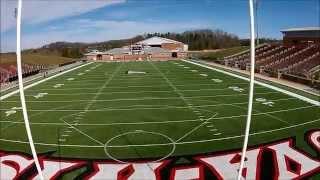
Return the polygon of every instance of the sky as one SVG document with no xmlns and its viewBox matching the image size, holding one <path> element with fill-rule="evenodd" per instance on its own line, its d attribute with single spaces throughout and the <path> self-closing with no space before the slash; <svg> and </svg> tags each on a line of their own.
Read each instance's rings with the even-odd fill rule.
<svg viewBox="0 0 320 180">
<path fill-rule="evenodd" d="M 220 29 L 243 38 L 249 38 L 249 23 L 248 0 L 23 0 L 22 19 L 22 48 L 24 49 L 40 47 L 49 43 L 58 41 L 81 42 L 95 42 L 127 38 L 150 32 L 181 32 L 189 30 L 202 29 Z M 282 35 L 280 31 L 282 29 L 298 27 L 312 27 L 319 26 L 320 20 L 320 0 L 258 0 L 257 20 L 260 37 L 264 37 L 281 39 Z M 1 52 L 15 51 L 16 31 L 16 20 L 14 16 L 14 10 L 17 5 L 17 0 L 0 0 L 1 10 L 1 22 L 0 26 L 1 34 Z"/>
</svg>

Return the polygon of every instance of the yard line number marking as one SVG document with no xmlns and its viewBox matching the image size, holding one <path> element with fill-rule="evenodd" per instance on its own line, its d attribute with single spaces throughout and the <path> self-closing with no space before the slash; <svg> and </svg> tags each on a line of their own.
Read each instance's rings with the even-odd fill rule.
<svg viewBox="0 0 320 180">
<path fill-rule="evenodd" d="M 273 107 L 274 103 L 274 102 L 271 101 L 264 98 L 256 98 L 255 100 L 260 103 L 267 106 L 272 107 Z"/>
<path fill-rule="evenodd" d="M 22 110 L 22 107 L 12 107 L 11 109 L 5 112 L 6 116 L 7 117 L 13 114 L 16 114 L 17 110 Z"/>
<path fill-rule="evenodd" d="M 59 88 L 65 85 L 63 84 L 57 84 L 52 87 L 57 88 Z"/>
<path fill-rule="evenodd" d="M 37 99 L 44 97 L 46 95 L 48 95 L 48 93 L 37 93 L 39 94 L 32 96 Z"/>
</svg>

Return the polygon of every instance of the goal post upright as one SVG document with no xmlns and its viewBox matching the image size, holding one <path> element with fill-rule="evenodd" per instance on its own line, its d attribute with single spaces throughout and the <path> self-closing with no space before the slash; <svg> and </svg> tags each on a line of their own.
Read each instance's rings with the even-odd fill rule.
<svg viewBox="0 0 320 180">
<path fill-rule="evenodd" d="M 17 66 L 18 78 L 20 97 L 21 103 L 23 116 L 25 127 L 27 134 L 28 139 L 34 162 L 35 163 L 39 178 L 42 180 L 44 180 L 41 167 L 40 164 L 35 147 L 33 139 L 28 116 L 27 108 L 25 100 L 24 89 L 22 72 L 21 51 L 21 28 L 22 4 L 22 0 L 18 0 L 18 7 L 19 8 L 15 9 L 17 32 L 16 30 L 17 35 L 16 40 L 16 48 Z"/>
</svg>

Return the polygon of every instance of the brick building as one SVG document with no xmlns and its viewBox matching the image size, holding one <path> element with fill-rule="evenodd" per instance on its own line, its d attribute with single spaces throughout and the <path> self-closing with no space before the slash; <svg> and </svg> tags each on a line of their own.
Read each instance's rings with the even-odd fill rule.
<svg viewBox="0 0 320 180">
<path fill-rule="evenodd" d="M 169 39 L 158 37 L 153 37 L 151 38 L 137 42 L 134 44 L 129 46 L 125 46 L 121 48 L 116 48 L 103 52 L 95 51 L 85 54 L 86 60 L 101 61 L 121 61 L 144 60 L 169 60 L 187 57 L 188 45 L 180 42 Z"/>
<path fill-rule="evenodd" d="M 283 43 L 285 46 L 304 45 L 312 43 L 320 43 L 320 27 L 305 27 L 303 28 L 296 28 L 286 29 L 281 31 L 283 34 Z"/>
</svg>

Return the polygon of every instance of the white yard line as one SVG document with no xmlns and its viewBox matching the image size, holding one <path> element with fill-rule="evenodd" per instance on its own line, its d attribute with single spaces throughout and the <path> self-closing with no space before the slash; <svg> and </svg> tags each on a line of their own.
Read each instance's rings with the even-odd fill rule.
<svg viewBox="0 0 320 180">
<path fill-rule="evenodd" d="M 116 123 L 105 123 L 107 124 L 101 123 L 88 123 L 90 124 L 82 123 L 77 125 L 80 126 L 107 126 L 124 125 L 134 125 L 157 124 L 164 124 L 177 123 L 194 122 L 199 122 L 199 119 L 192 119 L 188 120 L 182 120 L 164 121 L 159 121 L 141 122 L 132 122 L 124 123 L 126 122 L 120 123 L 122 122 Z M 36 125 L 47 125 L 58 126 L 62 126 L 66 124 L 64 123 L 52 123 L 41 122 L 37 123 L 31 123 L 29 124 Z M 0 121 L 0 123 L 20 124 L 23 124 L 23 122 L 18 121 Z M 74 125 L 76 124 L 72 124 L 70 125 Z"/>
<path fill-rule="evenodd" d="M 173 92 L 172 90 L 162 90 L 156 91 L 157 90 L 153 91 L 126 91 L 114 92 L 110 92 L 100 93 L 103 94 L 132 94 L 149 93 L 155 93 L 170 92 L 174 93 Z M 192 92 L 209 91 L 217 91 L 230 90 L 230 88 L 228 87 L 226 88 L 212 88 L 198 89 L 178 90 L 181 92 Z M 73 94 L 67 93 L 51 93 L 46 96 L 62 96 L 66 95 L 71 96 L 84 95 L 88 95 L 97 94 L 95 93 L 71 93 Z M 254 89 L 263 89 L 266 87 L 257 87 Z M 30 93 L 29 95 L 25 95 L 28 96 L 33 96 L 35 95 Z"/>
<path fill-rule="evenodd" d="M 169 123 L 186 122 L 190 121 L 191 122 L 198 122 L 199 120 L 197 119 L 195 120 L 178 121 L 174 121 L 168 122 L 170 121 L 152 122 L 146 122 L 126 123 L 120 123 L 100 124 L 95 124 L 98 125 L 108 125 L 127 124 L 153 124 L 160 123 L 158 124 L 165 123 Z M 315 120 L 303 123 L 290 126 L 271 130 L 253 133 L 250 135 L 256 135 L 278 131 L 296 127 L 320 121 L 319 120 L 318 118 L 317 120 Z M 203 143 L 201 142 L 215 141 L 228 139 L 239 138 L 244 136 L 242 135 L 238 135 L 240 136 L 234 136 L 221 138 L 215 139 L 204 140 L 185 142 L 180 142 L 176 144 Z M 280 112 L 292 111 L 300 109 L 304 109 L 317 106 L 319 104 L 315 104 L 315 106 L 309 106 L 297 108 L 281 110 L 254 114 L 252 115 L 257 115 L 270 114 Z M 102 147 L 104 146 L 100 146 L 80 145 L 62 145 L 60 146 L 77 147 Z M 247 115 L 240 115 L 238 116 L 222 117 L 212 118 L 215 119 L 225 119 L 229 118 L 242 117 Z M 8 142 L 11 142 L 24 143 L 24 141 L 18 141 L 12 140 L 0 139 L 0 140 Z M 55 144 L 37 143 L 34 144 L 42 145 L 46 145 L 51 146 L 51 145 L 56 146 Z M 94 124 L 77 124 L 80 125 L 96 125 Z M 61 123 L 47 123 L 50 124 L 63 124 Z M 128 145 L 124 145 L 124 147 L 130 146 Z M 265 87 L 269 88 L 270 87 L 264 86 Z M 192 62 L 187 62 L 190 63 L 194 63 Z M 269 94 L 273 94 L 271 93 L 266 93 Z M 205 97 L 207 96 L 203 96 L 201 97 Z M 89 64 L 84 64 L 87 65 Z M 242 83 L 245 84 L 247 83 Z M 81 89 L 83 88 L 78 88 Z M 35 124 L 37 123 L 32 123 Z M 46 123 L 41 123 L 44 124 Z"/>
<path fill-rule="evenodd" d="M 185 99 L 184 95 L 180 92 L 179 91 L 176 87 L 176 86 L 172 84 L 172 82 L 165 76 L 166 75 L 162 73 L 160 69 L 153 64 L 153 62 L 150 62 L 151 66 L 160 74 L 167 83 L 179 97 L 185 104 L 189 109 L 193 110 L 192 106 L 188 106 L 191 104 L 188 102 L 189 101 Z"/>
<path fill-rule="evenodd" d="M 287 121 L 283 120 L 283 119 L 278 117 L 271 114 L 267 114 L 265 115 L 271 117 L 271 118 L 286 124 L 289 125 L 293 125 Z M 262 111 L 254 110 L 255 111 L 259 113 L 260 112 Z"/>
<path fill-rule="evenodd" d="M 95 95 L 91 101 L 89 101 L 89 102 L 84 109 L 84 112 L 87 112 L 94 103 L 94 99 L 95 101 L 99 96 L 105 87 L 110 83 L 114 76 L 121 68 L 123 64 L 119 64 L 121 65 L 117 67 L 117 68 L 112 74 L 106 82 L 100 87 L 98 91 Z M 77 131 L 81 134 L 87 137 L 97 143 L 101 145 L 103 145 L 105 144 L 101 142 L 96 139 L 85 133 L 79 129 L 75 127 L 76 126 L 80 124 L 78 120 L 73 121 L 74 125 L 76 125 L 74 126 L 72 125 L 67 122 L 62 119 L 64 118 L 60 118 L 60 120 L 64 122 L 64 123 L 69 126 L 67 127 L 71 127 Z"/>
<path fill-rule="evenodd" d="M 149 88 L 160 87 L 168 87 L 168 85 L 129 85 L 125 86 L 110 86 L 106 88 L 115 89 L 119 89 L 136 88 L 146 88 L 151 87 Z M 96 87 L 94 88 L 87 88 L 83 87 L 79 88 L 72 88 L 56 89 L 52 89 L 51 86 L 56 83 L 52 83 L 54 84 L 49 84 L 51 85 L 47 86 L 51 88 L 43 88 L 36 90 L 29 90 L 29 92 L 35 91 L 52 90 L 57 91 L 74 90 L 78 90 L 97 89 Z M 177 87 L 184 87 L 201 86 L 209 86 L 222 85 L 220 84 L 211 83 L 209 84 L 198 84 L 195 83 L 191 84 L 187 84 L 181 85 L 183 84 L 174 85 Z M 224 83 L 224 85 L 247 85 L 247 83 L 229 83 Z"/>
<path fill-rule="evenodd" d="M 184 139 L 197 130 L 213 118 L 219 114 L 217 113 L 215 114 L 211 117 L 207 119 L 200 124 L 189 131 L 185 134 L 175 141 L 175 142 L 179 142 Z"/>
<path fill-rule="evenodd" d="M 269 130 L 251 133 L 250 136 L 254 136 L 264 134 L 268 134 L 274 132 L 280 131 L 297 127 L 303 126 L 309 124 L 315 123 L 320 121 L 320 119 L 316 119 L 316 120 L 309 121 L 304 123 L 297 124 L 290 126 L 280 128 Z M 217 141 L 233 139 L 241 138 L 245 135 L 238 135 L 236 136 L 232 136 L 220 138 L 216 138 L 203 140 L 192 141 L 178 142 L 174 144 L 176 145 L 190 144 L 203 143 Z M 37 145 L 48 146 L 56 146 L 67 147 L 71 147 L 94 148 L 102 148 L 105 146 L 103 145 L 88 145 L 68 144 L 63 144 L 65 145 L 50 143 L 45 143 L 38 142 L 34 143 Z M 0 141 L 16 143 L 24 144 L 28 144 L 30 142 L 25 141 L 15 140 L 5 139 L 1 138 Z M 159 145 L 169 145 L 173 143 L 168 143 L 166 144 L 156 144 Z M 120 147 L 126 147 L 129 145 L 124 145 Z"/>
<path fill-rule="evenodd" d="M 50 110 L 58 109 L 65 108 L 72 106 L 75 106 L 73 104 L 71 105 L 65 105 L 49 109 Z M 28 116 L 31 117 L 29 118 L 34 117 L 45 113 L 47 111 L 43 111 L 41 112 L 36 113 Z M 0 131 L 2 131 L 12 126 L 9 125 L 7 126 L 2 126 L 0 129 Z M 17 120 L 16 122 L 20 122 L 25 123 L 21 121 L 24 121 L 20 119 L 21 120 Z"/>
<path fill-rule="evenodd" d="M 101 100 L 103 99 L 95 100 L 93 101 L 97 102 L 108 102 L 127 101 L 134 101 L 153 100 L 163 100 L 176 99 L 180 99 L 180 97 L 144 97 L 142 98 L 132 98 L 114 99 Z M 192 99 L 203 98 L 222 97 L 235 96 L 233 97 L 240 96 L 246 96 L 249 94 L 232 94 L 228 95 L 224 95 L 206 96 L 188 96 L 183 98 L 188 99 Z M 44 101 L 26 101 L 29 102 L 59 102 L 63 103 L 74 102 L 87 102 L 91 100 L 80 100 L 62 101 L 56 101 L 46 100 Z M 264 93 L 255 93 L 255 95 L 275 94 L 280 93 L 281 92 L 266 92 Z M 18 101 L 4 101 L 7 102 L 20 102 Z"/>
<path fill-rule="evenodd" d="M 90 101 L 87 106 L 86 106 L 84 111 L 87 112 L 90 108 L 96 101 L 97 99 L 101 94 L 104 88 L 111 82 L 115 75 L 121 68 L 123 64 L 124 63 L 120 64 L 117 68 L 112 74 L 106 82 L 105 80 L 105 83 L 100 87 L 98 91 L 95 95 Z"/>
<path fill-rule="evenodd" d="M 54 78 L 55 78 L 62 75 L 72 71 L 88 65 L 92 64 L 92 62 L 88 63 L 87 63 L 73 68 L 62 72 L 49 77 L 36 82 L 31 84 L 24 87 L 24 90 L 28 89 L 42 83 Z M 13 91 L 0 97 L 1 102 L 2 101 L 7 98 L 11 97 L 11 96 L 16 94 L 19 93 L 19 90 L 14 90 L 16 91 Z"/>
<path fill-rule="evenodd" d="M 126 111 L 145 110 L 152 110 L 173 109 L 186 109 L 190 107 L 184 106 L 179 106 L 163 105 L 159 107 L 160 106 L 148 105 L 139 105 L 143 107 L 137 107 L 137 105 L 132 105 L 134 106 L 130 106 L 119 108 L 104 108 L 89 110 L 87 110 L 88 112 L 93 111 L 93 112 L 106 111 Z M 237 105 L 247 104 L 249 102 L 245 101 L 247 102 L 229 103 L 213 104 L 197 105 L 193 105 L 191 106 L 197 108 L 206 107 L 225 106 L 233 106 L 243 109 L 243 108 L 239 106 L 235 106 Z M 81 109 L 73 109 L 67 110 L 69 109 L 65 109 L 61 110 L 51 110 L 55 112 L 56 111 L 66 112 L 71 111 L 84 111 Z M 296 98 L 282 98 L 284 99 L 279 99 L 273 100 L 274 102 L 281 101 L 285 101 L 294 99 Z M 50 110 L 33 109 L 29 109 L 29 111 L 35 111 L 35 112 L 39 111 L 43 111 L 50 112 Z M 197 110 L 196 110 L 192 112 L 194 112 L 200 116 L 198 117 L 205 117 Z M 7 110 L 11 110 L 9 109 L 0 109 L 0 110 L 4 111 Z M 254 102 L 254 104 L 260 104 L 260 102 Z M 145 106 L 149 106 L 150 107 L 145 107 Z"/>
<path fill-rule="evenodd" d="M 299 99 L 317 106 L 320 106 L 320 102 L 311 99 L 295 93 L 291 92 L 275 86 L 262 82 L 255 80 L 256 85 L 257 84 L 271 89 L 288 95 Z M 199 66 L 216 71 L 217 72 L 223 73 L 228 75 L 234 77 L 247 81 L 249 81 L 249 79 L 245 77 L 235 74 L 219 69 L 205 65 L 198 63 L 186 60 L 182 60 L 182 61 Z"/>
<path fill-rule="evenodd" d="M 257 132 L 250 133 L 249 137 L 250 136 L 254 136 L 264 134 L 268 134 L 274 132 L 280 131 L 297 127 L 302 126 L 309 124 L 315 123 L 320 121 L 320 119 L 315 119 L 317 120 L 314 120 L 303 123 L 293 125 L 280 128 L 269 130 Z M 200 140 L 196 141 L 184 142 L 178 143 L 175 145 L 183 144 L 187 144 L 200 143 L 216 141 L 226 140 L 240 138 L 244 137 L 244 135 L 239 135 L 237 136 L 232 136 L 220 138 L 214 139 Z"/>
<path fill-rule="evenodd" d="M 102 79 L 95 79 L 95 78 L 93 79 L 87 78 L 87 76 L 83 77 L 80 78 L 83 80 L 75 80 L 74 79 L 73 84 L 84 84 L 82 83 L 91 84 L 96 84 L 105 82 L 105 79 L 101 78 Z M 125 81 L 131 82 L 137 80 L 151 80 L 149 81 L 155 80 L 162 79 L 161 77 L 157 78 L 149 78 L 144 76 L 143 78 L 129 78 L 131 77 L 123 78 L 115 78 L 115 80 L 120 80 L 118 81 L 127 82 Z M 81 74 L 80 72 L 79 74 Z M 83 75 L 85 75 L 84 73 Z M 95 82 L 97 83 L 94 83 Z"/>
<path fill-rule="evenodd" d="M 192 122 L 199 122 L 199 119 L 192 119 L 188 120 L 182 120 L 162 121 L 155 121 L 145 122 L 147 121 L 141 122 L 133 122 L 105 123 L 95 123 L 85 124 L 87 123 L 77 124 L 80 126 L 104 126 L 123 125 L 134 125 L 157 124 L 177 123 Z M 253 116 L 264 115 L 268 114 L 272 114 L 282 112 L 297 111 L 295 110 L 305 109 L 317 106 L 313 105 L 312 106 L 292 108 L 293 109 L 285 109 L 274 111 L 262 112 L 258 113 L 254 113 Z M 245 114 L 242 115 L 230 116 L 217 117 L 213 117 L 212 120 L 219 120 L 230 119 L 248 116 Z M 64 125 L 64 123 L 40 123 L 42 122 L 36 123 L 32 123 L 32 122 L 29 124 L 36 125 Z M 0 121 L 0 123 L 8 123 L 19 124 L 23 124 L 23 122 L 19 121 Z"/>
<path fill-rule="evenodd" d="M 291 125 L 292 125 L 292 124 L 282 119 L 271 114 L 266 114 L 266 116 L 269 116 L 271 118 L 286 124 Z M 234 104 L 231 105 L 234 106 L 238 108 L 246 110 L 244 107 Z M 252 110 L 259 113 L 261 113 L 261 111 L 254 109 Z M 259 102 L 253 102 L 253 104 L 259 104 Z M 289 98 L 292 99 L 297 99 L 295 98 Z M 276 102 L 275 100 L 274 102 Z"/>
<path fill-rule="evenodd" d="M 62 120 L 64 123 L 70 127 L 71 127 L 78 132 L 83 135 L 87 137 L 93 141 L 101 145 L 104 145 L 104 143 L 103 143 L 87 134 L 80 130 L 74 126 L 70 124 L 63 120 Z"/>
</svg>

